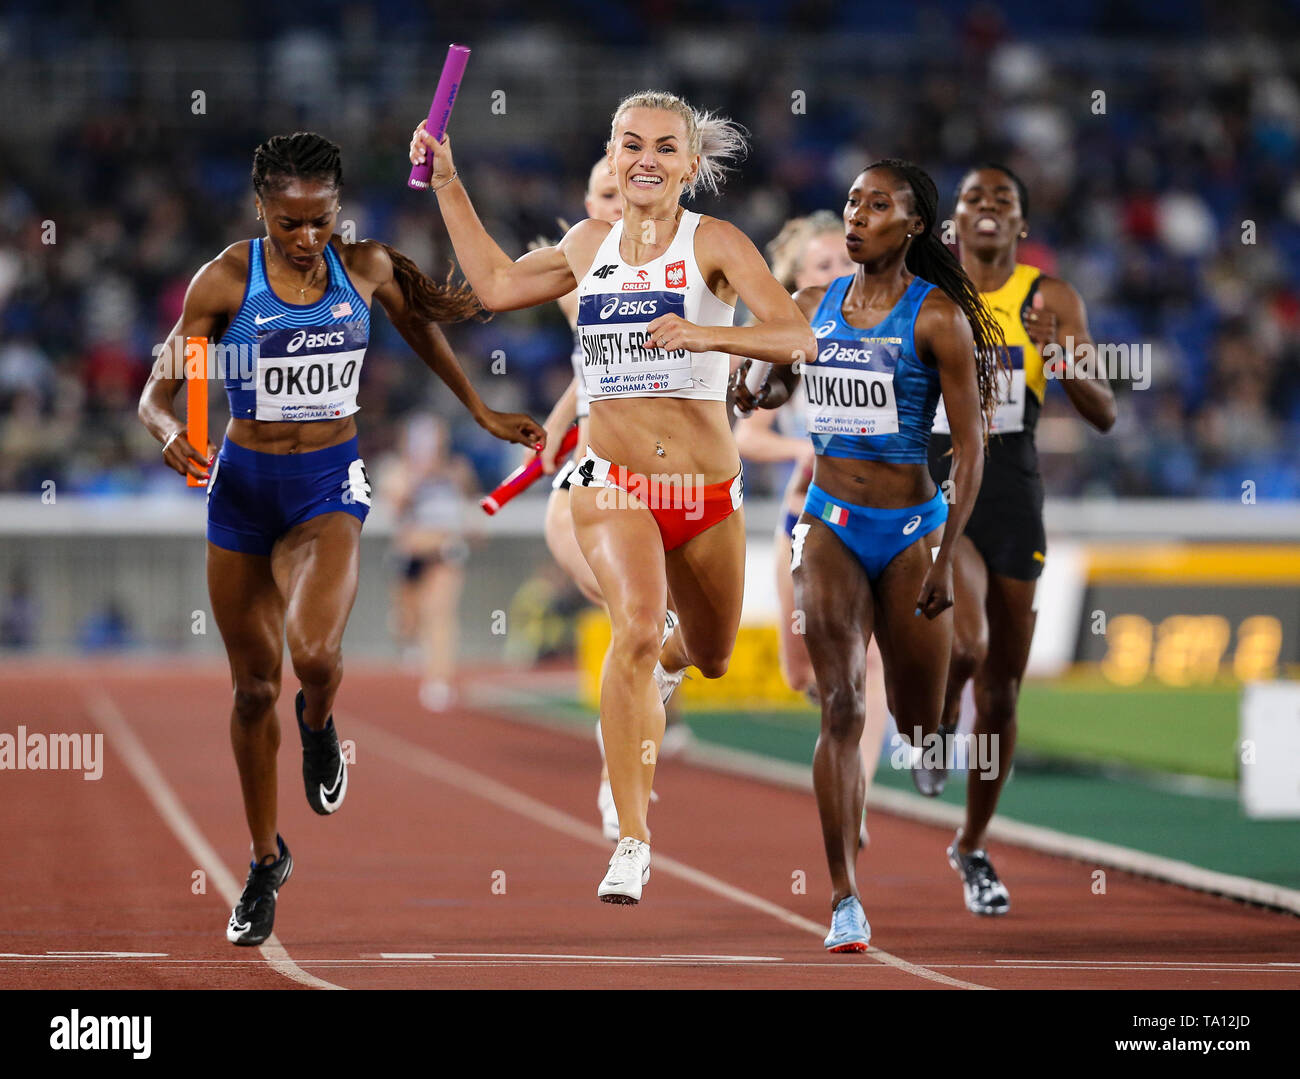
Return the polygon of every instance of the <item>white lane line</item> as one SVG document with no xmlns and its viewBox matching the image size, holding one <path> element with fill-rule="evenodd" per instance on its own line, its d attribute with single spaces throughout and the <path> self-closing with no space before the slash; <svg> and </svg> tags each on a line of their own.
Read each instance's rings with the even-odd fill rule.
<svg viewBox="0 0 1300 1079">
<path fill-rule="evenodd" d="M 1189 961 L 1185 964 L 1140 965 L 1100 962 L 1086 965 L 1043 963 L 1019 966 L 1015 965 L 959 964 L 939 963 L 934 966 L 946 969 L 1052 970 L 1083 972 L 1090 971 L 1106 971 L 1118 973 L 1133 972 L 1153 972 L 1168 973 L 1194 971 L 1214 973 L 1245 973 L 1258 974 L 1269 973 L 1276 974 L 1295 973 L 1259 965 L 1226 966 L 1217 964 L 1209 965 Z"/>
<path fill-rule="evenodd" d="M 1300 915 L 1300 890 L 1271 883 L 1219 872 L 1160 855 L 1020 821 L 999 815 L 989 825 L 988 836 L 994 840 L 1087 864 L 1110 867 L 1199 892 L 1233 898 Z M 803 790 L 812 790 L 810 770 L 744 751 L 697 743 L 682 754 L 688 763 L 753 777 Z M 965 819 L 963 807 L 934 801 L 909 792 L 873 785 L 868 797 L 868 808 L 949 829 L 960 827 Z M 522 721 L 511 714 L 511 721 Z"/>
<path fill-rule="evenodd" d="M 233 909 L 243 890 L 204 836 L 111 697 L 100 688 L 83 690 L 83 699 L 92 718 L 105 734 L 170 830 L 214 885 L 226 905 Z M 258 949 L 273 970 L 289 979 L 312 988 L 333 990 L 345 988 L 319 978 L 301 969 L 290 957 L 276 935 L 272 934 Z"/>
<path fill-rule="evenodd" d="M 502 953 L 424 952 L 420 953 L 380 953 L 380 958 L 387 960 L 425 960 L 452 961 L 468 959 L 519 959 L 531 961 L 576 960 L 619 962 L 670 963 L 678 964 L 706 962 L 722 964 L 729 963 L 781 963 L 785 960 L 780 957 L 725 956 L 717 955 L 677 956 L 633 956 L 545 953 Z"/>
<path fill-rule="evenodd" d="M 1030 963 L 1052 963 L 1059 966 L 1091 966 L 1095 963 L 1103 963 L 1115 967 L 1181 967 L 1193 963 L 1202 967 L 1287 966 L 1300 966 L 1300 963 L 1277 963 L 1269 962 L 1264 959 L 1239 959 L 1235 962 L 1222 962 L 1217 959 L 996 959 L 996 962 L 1008 965 L 1030 965 Z"/>
<path fill-rule="evenodd" d="M 458 953 L 443 953 L 443 958 L 431 959 L 327 958 L 303 959 L 299 965 L 316 969 L 334 967 L 344 970 L 396 971 L 404 968 L 443 967 L 471 968 L 489 966 L 506 968 L 536 966 L 591 967 L 595 958 L 602 961 L 593 965 L 641 967 L 656 964 L 664 966 L 725 967 L 760 965 L 757 960 L 749 962 L 697 959 L 686 961 L 668 958 L 591 957 L 576 959 L 466 959 Z M 1093 966 L 1039 965 L 1029 967 L 999 966 L 994 963 L 934 963 L 930 969 L 958 971 L 997 970 L 1005 972 L 1016 969 L 1084 973 L 1174 973 L 1199 972 L 1216 974 L 1295 975 L 1300 972 L 1274 964 L 1230 966 L 1194 964 L 1171 966 L 1123 966 L 1099 962 Z M 166 966 L 241 969 L 262 966 L 263 959 L 242 960 L 196 959 L 115 960 L 67 957 L 65 963 L 105 962 L 134 963 L 156 969 Z M 854 977 L 888 970 L 886 965 L 847 964 L 842 961 L 809 961 L 780 959 L 781 969 L 817 968 L 831 974 L 855 972 Z M 0 966 L 54 960 L 53 956 L 28 956 L 16 959 L 0 958 Z M 17 988 L 0 982 L 0 988 Z"/>
<path fill-rule="evenodd" d="M 79 962 L 83 961 L 124 960 L 141 961 L 167 957 L 168 953 L 112 953 L 49 952 L 41 954 L 15 953 L 0 953 L 0 959 L 11 960 Z"/>
<path fill-rule="evenodd" d="M 481 773 L 443 757 L 411 741 L 350 717 L 343 718 L 349 728 L 366 739 L 372 749 L 396 763 L 496 804 L 580 841 L 608 850 L 609 844 L 597 826 L 589 824 Z M 764 913 L 795 928 L 824 938 L 827 927 L 666 855 L 654 853 L 654 869 L 677 877 L 730 901 Z M 866 954 L 877 961 L 917 977 L 958 988 L 986 990 L 990 987 L 960 980 L 913 964 L 873 946 Z"/>
<path fill-rule="evenodd" d="M 1300 889 L 1219 872 L 1167 857 L 1026 823 L 999 814 L 989 825 L 988 834 L 994 840 L 1088 864 L 1114 868 L 1195 891 L 1232 898 L 1300 915 Z M 748 751 L 696 740 L 681 756 L 685 763 L 805 791 L 812 791 L 811 769 Z M 590 738 L 590 727 L 573 723 L 569 713 L 527 696 L 526 691 L 482 681 L 474 688 L 474 705 L 512 722 L 543 727 L 582 738 Z M 964 808 L 875 784 L 868 795 L 868 807 L 950 830 L 964 823 Z"/>
</svg>

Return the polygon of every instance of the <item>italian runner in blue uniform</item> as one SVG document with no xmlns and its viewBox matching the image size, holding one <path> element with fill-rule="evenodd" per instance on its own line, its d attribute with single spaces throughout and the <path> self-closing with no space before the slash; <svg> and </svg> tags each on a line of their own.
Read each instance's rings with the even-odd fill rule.
<svg viewBox="0 0 1300 1079">
<path fill-rule="evenodd" d="M 277 831 L 277 753 L 281 735 L 276 710 L 286 638 L 299 691 L 295 703 L 309 804 L 317 813 L 330 814 L 342 805 L 347 777 L 330 711 L 342 676 L 341 641 L 357 588 L 360 530 L 370 505 L 370 483 L 356 448 L 357 385 L 369 335 L 370 301 L 379 300 L 391 321 L 425 364 L 449 386 L 482 427 L 501 439 L 536 446 L 545 441 L 543 429 L 525 415 L 497 413 L 483 406 L 436 323 L 467 319 L 480 309 L 471 291 L 437 285 L 402 254 L 376 241 L 342 244 L 333 239 L 343 181 L 339 148 L 318 134 L 274 136 L 255 150 L 253 170 L 256 209 L 267 235 L 234 244 L 196 273 L 168 342 L 204 336 L 219 347 L 232 412 L 219 457 L 209 470 L 214 448 L 192 446 L 172 403 L 185 378 L 173 348 L 164 348 L 140 398 L 139 418 L 163 446 L 164 460 L 179 473 L 208 479 L 207 573 L 212 610 L 226 646 L 233 683 L 231 735 L 252 842 L 253 862 L 243 894 L 226 930 L 232 944 L 259 945 L 271 934 L 277 891 L 292 871 L 292 858 Z"/>
<path fill-rule="evenodd" d="M 916 751 L 937 741 L 952 637 L 953 549 L 974 504 L 981 481 L 985 419 L 992 413 L 1001 334 L 956 260 L 934 233 L 938 191 L 924 171 L 904 161 L 886 160 L 869 167 L 854 180 L 844 209 L 845 245 L 857 271 L 824 287 L 802 289 L 794 298 L 818 337 L 816 353 L 796 371 L 805 397 L 805 419 L 816 454 L 813 481 L 791 541 L 796 610 L 801 611 L 822 705 L 821 732 L 814 755 L 814 782 L 833 888 L 831 931 L 824 944 L 834 952 L 864 951 L 871 937 L 854 873 L 862 808 L 860 740 L 864 722 L 863 684 L 867 642 L 874 634 L 882 654 L 888 699 L 900 731 Z M 927 444 L 941 393 L 953 430 L 953 484 L 947 492 L 938 489 L 928 473 Z M 913 764 L 912 777 L 923 794 L 936 795 L 943 785 L 942 755 L 936 752 Z M 785 398 L 794 380 L 784 376 L 761 403 L 771 408 Z"/>
</svg>

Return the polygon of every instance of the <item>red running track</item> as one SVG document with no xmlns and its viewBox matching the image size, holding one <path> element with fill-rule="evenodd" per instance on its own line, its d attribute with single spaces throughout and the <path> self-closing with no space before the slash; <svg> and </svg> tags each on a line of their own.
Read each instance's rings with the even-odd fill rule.
<svg viewBox="0 0 1300 1079">
<path fill-rule="evenodd" d="M 281 893 L 276 928 L 280 948 L 238 949 L 223 940 L 230 904 L 220 885 L 242 887 L 248 846 L 227 734 L 228 680 L 216 666 L 66 663 L 0 667 L 0 732 L 106 732 L 102 779 L 67 771 L 1 771 L 0 988 L 780 987 L 865 988 L 1299 988 L 1298 919 L 1110 870 L 1106 895 L 1093 895 L 1090 865 L 1011 847 L 997 848 L 997 864 L 1013 895 L 1013 913 L 1002 919 L 976 919 L 963 909 L 958 881 L 944 860 L 948 831 L 878 812 L 871 820 L 872 845 L 858 864 L 874 947 L 867 955 L 829 956 L 821 947 L 830 900 L 815 809 L 808 794 L 672 761 L 658 771 L 653 877 L 639 907 L 602 905 L 594 896 L 612 845 L 600 838 L 594 804 L 597 758 L 595 743 L 488 712 L 461 710 L 435 718 L 418 707 L 414 677 L 379 668 L 349 667 L 335 713 L 341 737 L 357 746 L 346 805 L 336 817 L 317 818 L 304 803 L 289 689 L 282 697 L 281 830 L 295 855 L 296 871 Z"/>
</svg>

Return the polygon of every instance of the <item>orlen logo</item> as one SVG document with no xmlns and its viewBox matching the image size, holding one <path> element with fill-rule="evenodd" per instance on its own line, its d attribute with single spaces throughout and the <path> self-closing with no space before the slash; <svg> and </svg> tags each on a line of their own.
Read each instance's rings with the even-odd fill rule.
<svg viewBox="0 0 1300 1079">
<path fill-rule="evenodd" d="M 287 353 L 294 353 L 302 347 L 313 348 L 343 345 L 346 337 L 342 331 L 309 334 L 304 330 L 300 330 L 289 342 L 286 347 Z"/>
<path fill-rule="evenodd" d="M 602 320 L 609 318 L 617 313 L 619 316 L 638 315 L 654 315 L 657 310 L 657 300 L 650 299 L 644 300 L 623 300 L 618 297 L 613 297 L 600 309 L 599 316 Z"/>
<path fill-rule="evenodd" d="M 872 350 L 863 348 L 851 348 L 832 341 L 818 353 L 818 362 L 827 362 L 831 361 L 865 363 L 869 362 Z"/>
<path fill-rule="evenodd" d="M 829 335 L 835 329 L 835 323 L 833 320 L 825 323 L 814 330 L 816 338 L 821 339 Z"/>
</svg>

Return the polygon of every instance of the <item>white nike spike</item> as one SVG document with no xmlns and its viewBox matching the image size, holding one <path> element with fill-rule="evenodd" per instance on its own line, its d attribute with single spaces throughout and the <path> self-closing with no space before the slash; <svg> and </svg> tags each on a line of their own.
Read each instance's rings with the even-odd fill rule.
<svg viewBox="0 0 1300 1079">
<path fill-rule="evenodd" d="M 322 807 L 328 813 L 332 813 L 340 807 L 346 794 L 347 786 L 347 774 L 346 763 L 340 753 L 339 771 L 331 788 L 327 789 L 324 784 L 319 784 L 320 799 Z"/>
<path fill-rule="evenodd" d="M 648 882 L 650 875 L 650 844 L 631 837 L 622 837 L 610 860 L 608 871 L 598 887 L 598 898 L 603 902 L 626 905 L 635 904 L 640 901 L 643 885 Z"/>
</svg>

